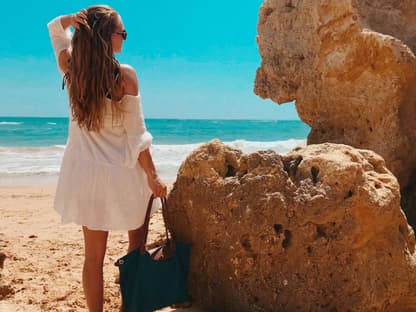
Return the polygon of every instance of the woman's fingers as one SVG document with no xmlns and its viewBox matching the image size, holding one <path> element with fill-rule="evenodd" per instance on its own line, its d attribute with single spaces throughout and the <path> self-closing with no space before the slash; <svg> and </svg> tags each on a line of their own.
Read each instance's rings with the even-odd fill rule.
<svg viewBox="0 0 416 312">
<path fill-rule="evenodd" d="M 73 21 L 74 21 L 72 25 L 75 29 L 79 29 L 80 24 L 81 25 L 83 25 L 88 28 L 89 28 L 89 26 L 87 20 L 87 11 L 84 9 L 73 15 Z"/>
<path fill-rule="evenodd" d="M 160 184 L 155 193 L 157 194 L 154 194 L 158 197 L 162 197 L 166 196 L 166 188 L 165 188 L 162 186 Z"/>
<path fill-rule="evenodd" d="M 162 197 L 166 197 L 167 195 L 167 188 L 168 187 L 164 186 L 161 191 L 160 197 L 161 196 Z"/>
<path fill-rule="evenodd" d="M 83 9 L 84 10 L 80 10 L 78 13 L 79 15 L 85 18 L 87 18 L 87 10 Z"/>
<path fill-rule="evenodd" d="M 158 185 L 155 193 L 157 194 L 154 194 L 158 197 L 165 197 L 167 194 L 167 189 L 166 185 L 165 185 L 162 183 Z"/>
<path fill-rule="evenodd" d="M 162 182 L 160 182 L 160 196 L 163 197 L 167 195 L 167 186 Z"/>
<path fill-rule="evenodd" d="M 76 17 L 76 18 L 79 23 L 86 24 L 87 22 L 87 18 L 86 14 L 81 12 L 82 13 L 78 13 Z"/>
<path fill-rule="evenodd" d="M 167 193 L 167 186 L 158 178 L 160 177 L 156 177 L 154 178 L 150 178 L 148 179 L 149 183 L 149 185 L 154 196 L 157 197 L 166 197 Z"/>
</svg>

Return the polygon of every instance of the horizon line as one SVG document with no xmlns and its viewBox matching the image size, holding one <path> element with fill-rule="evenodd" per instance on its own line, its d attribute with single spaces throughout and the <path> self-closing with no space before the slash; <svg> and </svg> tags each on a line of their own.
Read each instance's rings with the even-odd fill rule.
<svg viewBox="0 0 416 312">
<path fill-rule="evenodd" d="M 302 120 L 298 119 L 268 119 L 256 118 L 252 119 L 242 118 L 178 118 L 170 117 L 166 118 L 162 117 L 146 117 L 143 119 L 148 120 L 203 120 L 224 121 L 239 121 L 237 120 L 244 121 L 299 121 L 304 123 Z M 0 118 L 69 118 L 69 116 L 0 116 Z"/>
</svg>

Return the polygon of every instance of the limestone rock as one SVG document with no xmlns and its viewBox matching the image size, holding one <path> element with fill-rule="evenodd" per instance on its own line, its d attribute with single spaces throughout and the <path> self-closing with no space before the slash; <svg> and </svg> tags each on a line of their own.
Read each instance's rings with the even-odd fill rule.
<svg viewBox="0 0 416 312">
<path fill-rule="evenodd" d="M 348 0 L 299 0 L 265 0 L 260 10 L 257 39 L 262 62 L 257 72 L 254 92 L 264 98 L 269 98 L 278 103 L 283 103 L 296 100 L 296 108 L 301 119 L 312 128 L 308 138 L 308 144 L 328 142 L 341 143 L 372 150 L 381 155 L 386 161 L 387 166 L 398 178 L 401 186 L 405 187 L 416 167 L 416 89 L 416 59 L 414 53 L 416 49 L 416 2 L 411 0 L 372 0 L 368 1 Z"/>
<path fill-rule="evenodd" d="M 414 236 L 400 208 L 399 186 L 397 180 L 385 166 L 384 160 L 373 152 L 338 144 L 311 145 L 282 156 L 270 151 L 261 151 L 248 155 L 224 145 L 218 141 L 212 141 L 195 150 L 183 163 L 168 199 L 168 203 L 174 229 L 179 239 L 193 242 L 190 272 L 190 291 L 196 303 L 212 311 L 416 311 L 416 261 Z"/>
</svg>

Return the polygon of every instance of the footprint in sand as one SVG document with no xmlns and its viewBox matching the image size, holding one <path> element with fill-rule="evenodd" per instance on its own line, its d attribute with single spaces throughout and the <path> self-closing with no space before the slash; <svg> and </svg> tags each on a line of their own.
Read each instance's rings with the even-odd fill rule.
<svg viewBox="0 0 416 312">
<path fill-rule="evenodd" d="M 0 252 L 0 269 L 3 269 L 4 265 L 4 262 L 6 258 L 6 254 L 2 252 Z"/>
<path fill-rule="evenodd" d="M 5 299 L 10 296 L 14 294 L 14 289 L 9 285 L 3 285 L 5 286 L 0 286 L 0 301 Z"/>
</svg>

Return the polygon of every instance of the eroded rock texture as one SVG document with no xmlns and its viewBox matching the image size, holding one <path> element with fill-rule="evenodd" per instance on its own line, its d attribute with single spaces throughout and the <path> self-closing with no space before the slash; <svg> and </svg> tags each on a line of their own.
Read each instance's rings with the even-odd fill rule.
<svg viewBox="0 0 416 312">
<path fill-rule="evenodd" d="M 296 100 L 296 108 L 301 119 L 312 127 L 307 143 L 335 142 L 372 150 L 383 156 L 388 167 L 396 176 L 402 187 L 407 187 L 410 176 L 415 172 L 416 164 L 416 63 L 414 52 L 416 50 L 416 1 L 408 0 L 265 0 L 260 10 L 258 26 L 258 43 L 262 62 L 255 81 L 255 93 L 264 98 L 269 98 L 278 103 Z"/>
<path fill-rule="evenodd" d="M 414 235 L 400 208 L 399 187 L 396 179 L 386 168 L 383 159 L 371 151 L 355 149 L 346 145 L 330 144 L 310 145 L 282 157 L 269 150 L 248 155 L 228 147 L 217 141 L 212 141 L 194 151 L 183 163 L 168 200 L 175 232 L 179 239 L 193 242 L 190 273 L 190 289 L 196 303 L 212 311 L 416 311 L 416 264 Z"/>
</svg>

